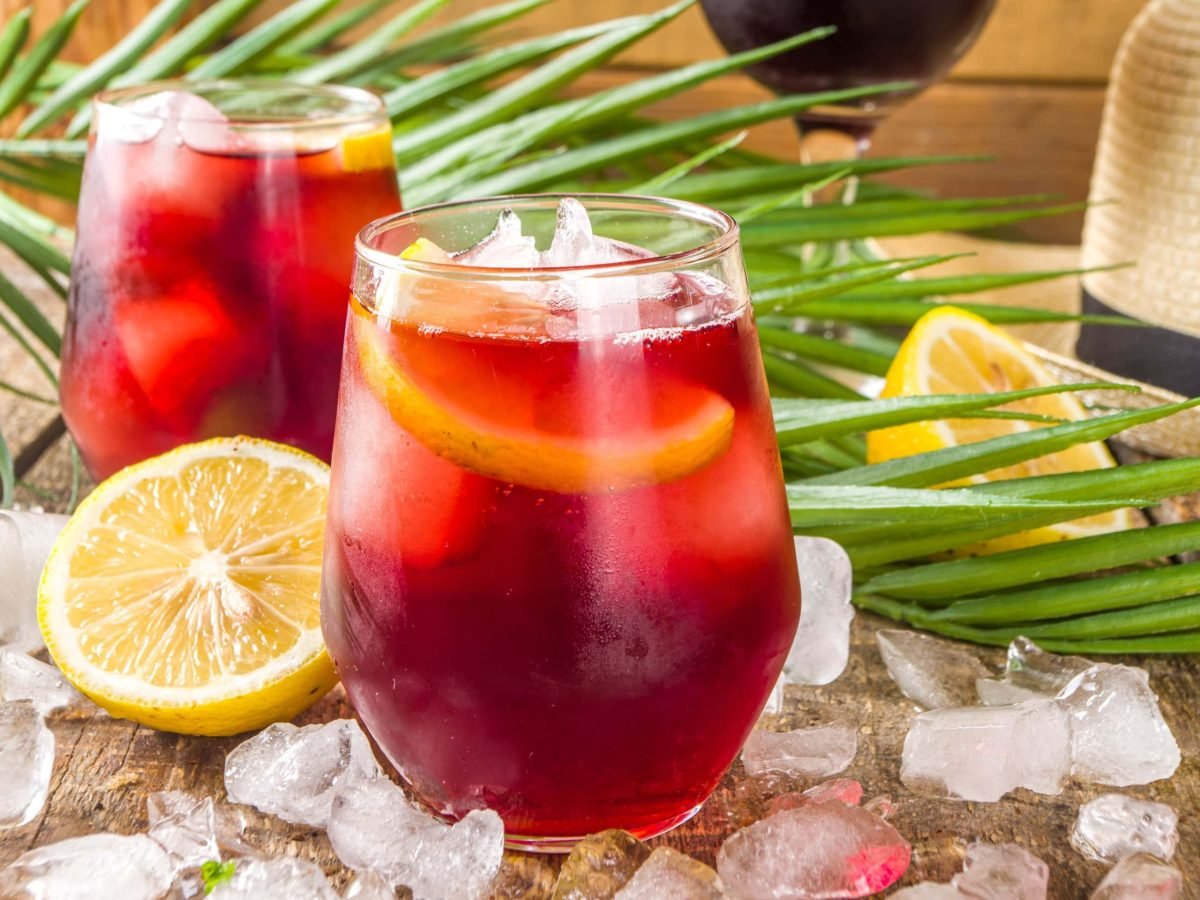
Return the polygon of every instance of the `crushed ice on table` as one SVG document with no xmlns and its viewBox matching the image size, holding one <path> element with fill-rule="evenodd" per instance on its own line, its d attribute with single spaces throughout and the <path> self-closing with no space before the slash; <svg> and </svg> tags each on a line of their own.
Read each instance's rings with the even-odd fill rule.
<svg viewBox="0 0 1200 900">
<path fill-rule="evenodd" d="M 900 890 L 889 896 L 889 900 L 964 900 L 964 895 L 959 892 L 953 885 L 930 882 L 923 882 Z"/>
<path fill-rule="evenodd" d="M 801 587 L 801 614 L 799 626 L 784 668 L 784 679 L 791 684 L 821 685 L 830 683 L 843 673 L 848 661 L 850 629 L 855 610 L 851 603 L 852 573 L 850 561 L 844 549 L 834 541 L 825 538 L 797 537 L 794 542 Z"/>
<path fill-rule="evenodd" d="M 1181 758 L 1177 743 L 1159 708 L 1157 697 L 1150 686 L 1148 674 L 1142 669 L 1122 665 L 1096 664 L 1073 677 L 1059 694 L 1059 701 L 1071 716 L 1073 775 L 1082 780 L 1117 786 L 1144 784 L 1171 776 L 1179 766 Z"/>
<path fill-rule="evenodd" d="M 854 727 L 844 724 L 832 724 L 779 733 L 757 729 L 752 732 L 741 751 L 746 772 L 754 777 L 772 773 L 815 778 L 822 778 L 842 772 L 852 763 L 857 751 L 857 733 Z"/>
<path fill-rule="evenodd" d="M 651 855 L 647 846 L 630 833 L 619 829 L 610 829 L 587 836 L 576 843 L 564 861 L 554 886 L 552 900 L 591 900 L 596 897 L 610 897 L 632 880 L 636 871 Z"/>
<path fill-rule="evenodd" d="M 282 723 L 273 724 L 232 750 L 226 758 L 224 778 L 228 797 L 233 802 L 246 804 L 294 823 L 326 827 L 335 794 L 356 784 L 382 778 L 382 773 L 366 737 L 353 719 L 340 719 L 328 723 L 299 727 Z"/>
<path fill-rule="evenodd" d="M 1045 900 L 1048 888 L 1049 868 L 1044 862 L 1017 844 L 993 845 L 977 842 L 968 847 L 962 873 L 953 878 L 951 884 L 962 894 L 975 900 Z"/>
<path fill-rule="evenodd" d="M 883 890 L 903 876 L 910 862 L 911 846 L 892 826 L 864 809 L 836 803 L 824 803 L 776 813 L 734 833 L 724 843 L 717 854 L 717 869 L 729 893 L 737 897 L 787 897 L 792 898 L 861 897 Z"/>
<path fill-rule="evenodd" d="M 65 678 L 55 666 L 44 663 L 20 651 L 16 647 L 0 646 L 0 701 L 30 700 L 41 715 L 46 715 L 56 710 L 86 704 L 86 700 Z"/>
<path fill-rule="evenodd" d="M 395 900 L 396 896 L 395 890 L 381 874 L 372 870 L 367 870 L 357 874 L 343 894 L 343 900 Z"/>
<path fill-rule="evenodd" d="M 417 898 L 480 897 L 499 868 L 503 851 L 504 832 L 501 818 L 492 810 L 475 810 L 450 827 L 414 806 L 397 786 L 385 778 L 361 781 L 339 791 L 334 798 L 327 829 L 334 851 L 344 864 L 356 870 L 375 870 L 392 884 L 409 886 Z"/>
<path fill-rule="evenodd" d="M 1023 787 L 1044 794 L 1059 794 L 1071 767 L 1071 729 L 1067 712 L 1054 700 L 1034 700 L 1012 706 L 950 708 L 927 711 L 914 718 L 904 744 L 900 776 L 903 783 L 918 793 L 978 801 L 995 801 L 1016 787 Z"/>
<path fill-rule="evenodd" d="M 148 835 L 166 851 L 177 870 L 197 868 L 207 861 L 219 859 L 220 855 L 216 833 L 216 824 L 213 800 L 209 797 L 196 798 L 175 790 L 152 793 L 147 799 Z"/>
<path fill-rule="evenodd" d="M 281 857 L 268 860 L 248 859 L 237 861 L 232 877 L 213 891 L 211 895 L 215 900 L 271 900 L 338 900 L 338 895 L 329 883 L 320 867 L 311 861 L 294 857 Z"/>
<path fill-rule="evenodd" d="M 40 811 L 45 803 L 53 768 L 55 748 L 54 736 L 46 726 L 40 714 L 29 700 L 0 702 L 0 827 L 23 825 L 32 820 Z"/>
<path fill-rule="evenodd" d="M 0 510 L 0 586 L 0 645 L 8 645 L 24 653 L 34 653 L 43 647 L 36 611 L 37 586 L 46 560 L 55 539 L 67 520 L 66 516 L 22 511 Z"/>
<path fill-rule="evenodd" d="M 34 849 L 23 854 L 0 873 L 0 897 L 36 900 L 138 900 L 159 900 L 171 886 L 175 871 L 166 852 L 146 835 L 127 836 L 108 833 L 100 833 L 66 840 Z M 263 895 L 256 895 L 256 900 L 267 900 Z"/>
<path fill-rule="evenodd" d="M 668 847 L 661 847 L 654 850 L 649 857 L 637 870 L 630 881 L 615 894 L 614 900 L 722 900 L 725 896 L 721 880 L 717 872 L 710 867 L 680 852 Z"/>
<path fill-rule="evenodd" d="M 1148 854 L 1136 854 L 1124 858 L 1106 874 L 1091 896 L 1091 900 L 1175 900 L 1182 895 L 1183 879 L 1179 870 Z"/>
<path fill-rule="evenodd" d="M 1103 795 L 1081 806 L 1071 836 L 1071 845 L 1088 859 L 1113 862 L 1138 852 L 1150 853 L 1168 862 L 1173 857 L 1178 841 L 1178 816 L 1173 808 L 1165 804 L 1137 799 L 1120 794 L 1113 793 Z"/>
<path fill-rule="evenodd" d="M 1057 655 L 1043 650 L 1029 638 L 1020 636 L 1012 641 L 1008 649 L 1006 671 L 1000 679 L 981 679 L 976 685 L 980 698 L 985 705 L 1007 705 L 1038 697 L 1052 698 L 1058 695 L 1075 677 L 1094 665 L 1092 661 L 1079 657 Z"/>
<path fill-rule="evenodd" d="M 905 630 L 881 630 L 875 633 L 880 653 L 891 677 L 904 695 L 927 709 L 973 705 L 976 698 L 975 680 L 988 676 L 989 671 L 978 658 L 958 644 L 927 635 Z"/>
<path fill-rule="evenodd" d="M 829 802 L 839 802 L 845 805 L 856 806 L 860 804 L 864 792 L 860 783 L 852 779 L 836 779 L 821 783 L 802 792 L 786 792 L 772 797 L 768 806 L 768 815 L 785 810 Z"/>
</svg>

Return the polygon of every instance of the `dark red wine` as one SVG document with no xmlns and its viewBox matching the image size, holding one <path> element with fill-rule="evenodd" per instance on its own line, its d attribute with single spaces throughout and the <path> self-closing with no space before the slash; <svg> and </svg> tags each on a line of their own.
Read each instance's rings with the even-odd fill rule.
<svg viewBox="0 0 1200 900">
<path fill-rule="evenodd" d="M 974 43 L 996 0 L 700 0 L 714 32 L 729 52 L 739 52 L 781 40 L 820 26 L 835 25 L 838 33 L 747 69 L 754 78 L 780 94 L 806 93 L 900 81 L 915 81 L 919 86 L 909 91 L 866 98 L 840 113 L 825 108 L 801 117 L 804 123 L 826 122 L 844 128 L 843 118 L 858 119 L 867 130 L 890 106 L 940 78 Z"/>
</svg>

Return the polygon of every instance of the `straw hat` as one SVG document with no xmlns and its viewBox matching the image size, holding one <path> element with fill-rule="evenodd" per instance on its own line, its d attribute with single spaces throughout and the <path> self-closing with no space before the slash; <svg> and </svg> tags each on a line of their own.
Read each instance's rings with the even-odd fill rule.
<svg viewBox="0 0 1200 900">
<path fill-rule="evenodd" d="M 1200 3 L 1195 0 L 1152 0 L 1142 11 L 1121 41 L 1110 79 L 1090 191 L 1091 205 L 1085 219 L 1082 263 L 1086 268 L 1132 262 L 1136 265 L 1084 276 L 1084 312 L 1123 313 L 1155 328 L 1083 327 L 1077 347 L 1078 361 L 1048 353 L 1046 362 L 1066 380 L 1153 380 L 1141 395 L 1111 393 L 1095 400 L 1106 405 L 1140 407 L 1182 398 L 1173 390 L 1200 394 Z M 1188 412 L 1134 431 L 1128 442 L 1159 455 L 1200 455 L 1200 413 Z M 1121 373 L 1115 377 L 1088 362 Z"/>
</svg>

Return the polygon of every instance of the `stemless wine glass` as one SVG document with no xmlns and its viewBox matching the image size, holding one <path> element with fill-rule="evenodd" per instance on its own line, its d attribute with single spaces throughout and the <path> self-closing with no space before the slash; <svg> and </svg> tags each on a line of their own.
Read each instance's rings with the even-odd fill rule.
<svg viewBox="0 0 1200 900">
<path fill-rule="evenodd" d="M 581 836 L 614 826 L 649 837 L 692 816 L 734 758 L 780 674 L 799 616 L 799 588 L 778 450 L 735 224 L 723 213 L 693 204 L 652 198 L 586 195 L 509 197 L 433 206 L 373 223 L 360 233 L 343 368 L 326 540 L 322 620 L 327 642 L 355 708 L 378 743 L 421 800 L 435 813 L 453 819 L 485 805 L 501 814 L 513 846 L 564 850 Z M 552 233 L 561 200 L 564 225 L 545 256 Z M 595 233 L 618 241 L 592 239 L 579 212 L 586 208 Z M 572 265 L 577 251 L 607 262 Z"/>
<path fill-rule="evenodd" d="M 347 246 L 363 223 L 400 209 L 387 117 L 378 96 L 356 88 L 296 85 L 272 81 L 163 82 L 101 93 L 96 99 L 81 194 L 61 379 L 63 415 L 91 473 L 99 479 L 130 463 L 198 438 L 242 433 L 288 442 L 328 459 L 331 449 L 346 300 L 353 260 Z"/>
</svg>

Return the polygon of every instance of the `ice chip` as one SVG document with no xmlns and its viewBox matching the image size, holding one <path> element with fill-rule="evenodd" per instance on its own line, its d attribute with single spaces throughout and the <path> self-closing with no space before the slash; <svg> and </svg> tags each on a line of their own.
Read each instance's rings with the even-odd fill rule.
<svg viewBox="0 0 1200 900">
<path fill-rule="evenodd" d="M 875 634 L 880 652 L 890 676 L 904 695 L 927 709 L 973 705 L 976 698 L 976 679 L 989 676 L 988 670 L 976 656 L 954 643 L 914 632 L 901 630 L 882 630 Z"/>
<path fill-rule="evenodd" d="M 504 836 L 503 823 L 493 810 L 475 810 L 450 827 L 412 805 L 397 786 L 383 778 L 372 781 L 363 781 L 338 793 L 334 800 L 327 830 L 335 852 L 345 865 L 357 870 L 375 870 L 393 885 L 406 885 L 418 900 L 440 900 L 481 897 L 500 866 Z"/>
<path fill-rule="evenodd" d="M 730 895 L 737 897 L 785 897 L 792 898 L 863 897 L 882 890 L 900 879 L 910 863 L 911 846 L 893 827 L 867 811 L 837 803 L 826 803 L 779 812 L 735 833 L 724 842 L 717 855 L 717 869 Z"/>
<path fill-rule="evenodd" d="M 742 759 L 747 773 L 755 777 L 771 773 L 814 778 L 822 778 L 842 772 L 852 763 L 857 751 L 857 731 L 851 726 L 840 723 L 779 733 L 756 730 L 751 733 L 742 750 Z"/>
<path fill-rule="evenodd" d="M 67 520 L 66 516 L 7 510 L 0 510 L 0 586 L 0 645 L 7 645 L 23 653 L 34 653 L 43 647 L 36 611 L 38 582 L 53 543 Z"/>
<path fill-rule="evenodd" d="M 1178 840 L 1178 817 L 1174 809 L 1168 805 L 1112 793 L 1101 796 L 1085 804 L 1080 808 L 1071 837 L 1071 845 L 1088 859 L 1112 862 L 1139 852 L 1151 853 L 1165 861 L 1170 861 L 1174 854 Z"/>
<path fill-rule="evenodd" d="M 832 801 L 840 802 L 846 805 L 860 805 L 863 795 L 863 788 L 857 780 L 843 778 L 821 783 L 804 791 L 801 795 L 814 804 Z"/>
<path fill-rule="evenodd" d="M 1093 665 L 1092 661 L 1080 657 L 1057 655 L 1043 650 L 1029 638 L 1019 636 L 1009 644 L 1005 679 L 1015 686 L 1038 692 L 1043 696 L 1052 697 L 1059 693 L 1072 679 Z"/>
<path fill-rule="evenodd" d="M 539 266 L 540 256 L 533 237 L 524 235 L 519 217 L 512 209 L 506 208 L 499 215 L 495 229 L 474 246 L 454 256 L 454 261 L 465 265 L 502 268 L 535 268 Z"/>
<path fill-rule="evenodd" d="M 660 847 L 653 851 L 648 859 L 639 867 L 630 881 L 616 893 L 615 900 L 721 900 L 725 896 L 720 878 L 712 868 L 669 847 Z"/>
<path fill-rule="evenodd" d="M 332 900 L 338 900 L 338 895 L 329 883 L 320 867 L 308 860 L 292 857 L 282 857 L 269 860 L 247 859 L 237 861 L 232 878 L 215 889 L 210 896 L 215 900 Z"/>
<path fill-rule="evenodd" d="M 126 836 L 108 833 L 99 833 L 71 839 L 37 848 L 24 853 L 0 873 L 0 897 L 34 900 L 113 900 L 159 900 L 172 885 L 174 869 L 165 851 L 146 835 Z"/>
<path fill-rule="evenodd" d="M 1058 794 L 1071 768 L 1071 731 L 1066 711 L 1054 700 L 1035 700 L 1012 706 L 933 709 L 914 718 L 904 744 L 901 769 L 901 781 L 917 793 L 992 803 L 1019 786 L 1044 794 Z"/>
<path fill-rule="evenodd" d="M 976 692 L 981 703 L 986 706 L 1001 706 L 1012 705 L 1029 700 L 1048 699 L 1048 695 L 1042 691 L 1021 686 L 1010 681 L 1006 678 L 995 679 L 991 678 L 980 678 L 975 681 Z"/>
<path fill-rule="evenodd" d="M 1157 697 L 1150 686 L 1148 674 L 1142 669 L 1121 665 L 1097 664 L 1077 675 L 1063 688 L 1058 698 L 1071 717 L 1073 774 L 1081 780 L 1116 786 L 1144 784 L 1172 776 L 1182 760 L 1177 743 L 1159 708 Z"/>
<path fill-rule="evenodd" d="M 574 846 L 564 863 L 555 884 L 552 900 L 590 900 L 595 897 L 610 897 L 632 880 L 636 871 L 651 855 L 649 849 L 633 835 L 618 829 L 610 829 L 586 837 Z"/>
<path fill-rule="evenodd" d="M 195 798 L 176 790 L 152 793 L 147 799 L 147 810 L 149 825 L 148 835 L 166 851 L 177 871 L 199 867 L 207 860 L 220 860 L 213 800 L 209 797 Z"/>
<path fill-rule="evenodd" d="M 951 885 L 928 882 L 924 882 L 908 887 L 890 895 L 889 900 L 963 900 L 964 895 Z"/>
<path fill-rule="evenodd" d="M 36 708 L 29 700 L 0 702 L 0 827 L 22 825 L 32 820 L 41 810 L 45 802 L 54 764 L 55 740 Z"/>
<path fill-rule="evenodd" d="M 796 537 L 795 550 L 801 585 L 801 619 L 783 671 L 785 679 L 792 684 L 820 685 L 832 682 L 844 672 L 849 656 L 849 638 L 854 609 L 850 602 L 852 586 L 850 561 L 845 551 L 835 542 L 824 538 Z"/>
<path fill-rule="evenodd" d="M 358 873 L 343 894 L 344 900 L 396 900 L 396 891 L 380 873 L 370 870 Z"/>
<path fill-rule="evenodd" d="M 1175 900 L 1182 895 L 1183 879 L 1179 870 L 1148 854 L 1136 854 L 1124 858 L 1108 872 L 1091 896 L 1091 900 Z"/>
<path fill-rule="evenodd" d="M 354 719 L 341 719 L 328 723 L 301 727 L 281 723 L 272 725 L 232 750 L 226 758 L 224 778 L 228 797 L 233 802 L 246 804 L 294 823 L 326 827 L 335 793 L 359 783 L 381 778 L 382 773 L 372 753 L 368 740 Z"/>
<path fill-rule="evenodd" d="M 1048 888 L 1049 868 L 1044 862 L 1020 846 L 1013 844 L 992 845 L 976 842 L 968 848 L 962 873 L 954 877 L 951 882 L 960 894 L 973 900 L 1045 900 Z"/>
<path fill-rule="evenodd" d="M 83 705 L 87 702 L 83 695 L 70 685 L 62 674 L 55 666 L 46 664 L 11 647 L 0 646 L 0 701 L 30 700 L 42 716 L 59 709 Z"/>
</svg>

